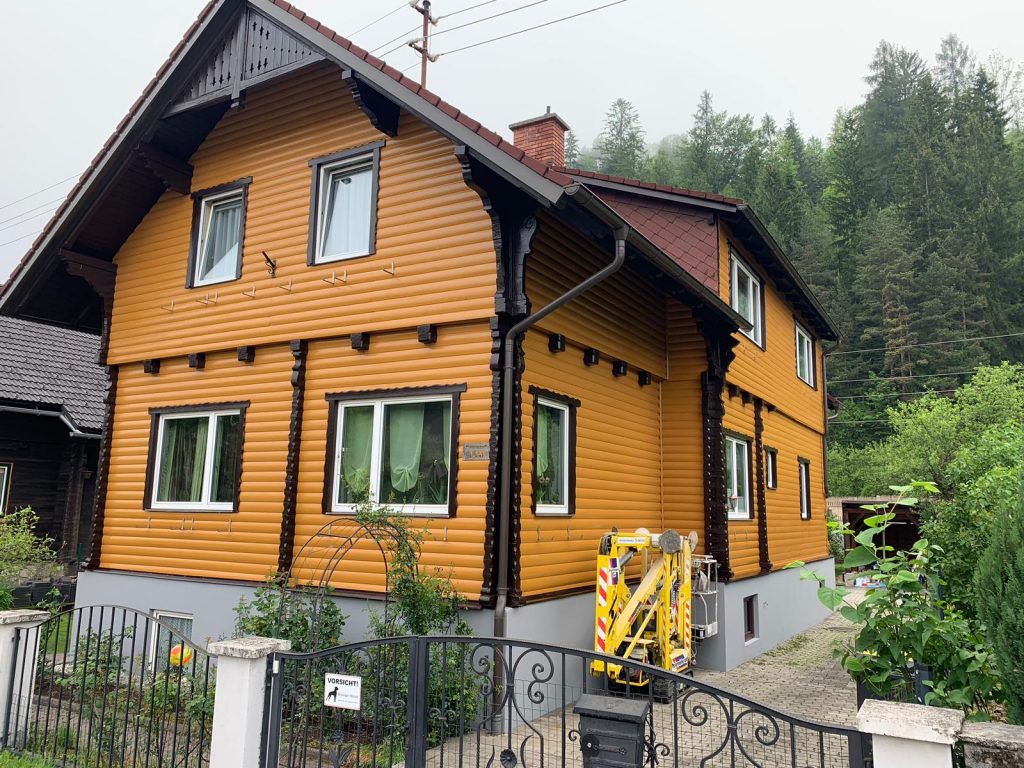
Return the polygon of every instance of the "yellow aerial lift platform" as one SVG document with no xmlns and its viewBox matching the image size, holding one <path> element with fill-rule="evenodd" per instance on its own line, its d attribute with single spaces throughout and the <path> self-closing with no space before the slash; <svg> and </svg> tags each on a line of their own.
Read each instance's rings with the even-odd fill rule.
<svg viewBox="0 0 1024 768">
<path fill-rule="evenodd" d="M 717 567 L 713 558 L 692 554 L 698 540 L 695 532 L 684 538 L 673 529 L 654 535 L 642 527 L 632 534 L 613 531 L 602 538 L 597 560 L 595 650 L 679 673 L 687 671 L 694 661 L 694 639 L 702 639 L 717 633 Z M 610 681 L 634 687 L 647 686 L 650 682 L 641 670 L 595 659 L 591 665 L 591 674 L 607 676 Z M 640 583 L 632 590 L 627 582 L 627 568 L 638 556 Z M 701 610 L 698 624 L 693 621 L 693 602 L 696 597 Z"/>
</svg>

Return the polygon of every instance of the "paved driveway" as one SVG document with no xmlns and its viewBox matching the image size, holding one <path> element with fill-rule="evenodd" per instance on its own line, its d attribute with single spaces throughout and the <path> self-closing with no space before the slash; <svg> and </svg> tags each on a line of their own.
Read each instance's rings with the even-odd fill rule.
<svg viewBox="0 0 1024 768">
<path fill-rule="evenodd" d="M 854 726 L 857 708 L 855 683 L 831 655 L 834 647 L 851 639 L 856 627 L 836 612 L 820 624 L 798 635 L 776 648 L 727 672 L 696 670 L 695 677 L 710 684 L 730 691 L 767 706 L 798 717 L 845 726 Z M 861 596 L 856 594 L 851 597 L 855 600 Z"/>
</svg>

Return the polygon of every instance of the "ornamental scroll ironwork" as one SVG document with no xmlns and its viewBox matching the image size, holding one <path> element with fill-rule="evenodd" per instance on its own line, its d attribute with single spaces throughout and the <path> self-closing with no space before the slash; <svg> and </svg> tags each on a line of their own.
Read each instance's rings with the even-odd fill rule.
<svg viewBox="0 0 1024 768">
<path fill-rule="evenodd" d="M 638 768 L 866 768 L 865 738 L 855 730 L 793 717 L 696 680 L 621 659 L 613 660 L 630 670 L 650 675 L 658 683 L 629 691 L 617 690 L 607 679 L 590 675 L 591 662 L 604 656 L 582 650 L 493 638 L 433 636 L 390 638 L 304 654 L 282 652 L 272 655 L 265 766 L 360 768 L 383 768 L 400 764 L 405 768 L 584 768 L 584 741 L 573 707 L 583 693 L 646 698 L 650 703 Z M 362 677 L 362 709 L 354 712 L 329 711 L 321 705 L 323 692 L 315 687 L 325 671 Z M 602 736 L 599 759 L 612 759 L 611 765 L 625 766 L 626 750 Z"/>
</svg>

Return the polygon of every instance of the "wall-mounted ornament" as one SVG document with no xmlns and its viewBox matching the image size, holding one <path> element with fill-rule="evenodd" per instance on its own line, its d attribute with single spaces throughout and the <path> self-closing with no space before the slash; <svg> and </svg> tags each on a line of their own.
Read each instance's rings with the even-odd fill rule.
<svg viewBox="0 0 1024 768">
<path fill-rule="evenodd" d="M 565 352 L 566 348 L 566 340 L 564 335 L 560 334 L 550 334 L 548 338 L 548 347 L 550 352 L 555 353 Z"/>
<path fill-rule="evenodd" d="M 370 334 L 367 332 L 360 332 L 351 334 L 350 338 L 352 350 L 367 351 L 370 346 Z"/>
<path fill-rule="evenodd" d="M 594 348 L 586 348 L 583 352 L 583 361 L 585 365 L 590 366 L 598 365 L 600 361 L 600 351 Z"/>
<path fill-rule="evenodd" d="M 614 360 L 612 366 L 612 372 L 615 377 L 621 377 L 626 375 L 628 371 L 628 367 L 626 361 Z"/>
</svg>

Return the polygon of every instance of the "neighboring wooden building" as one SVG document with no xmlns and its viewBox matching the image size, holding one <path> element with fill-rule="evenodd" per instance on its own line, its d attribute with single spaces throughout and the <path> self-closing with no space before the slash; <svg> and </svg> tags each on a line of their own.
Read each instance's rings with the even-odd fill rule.
<svg viewBox="0 0 1024 768">
<path fill-rule="evenodd" d="M 878 541 L 901 551 L 910 551 L 912 546 L 920 537 L 920 511 L 913 507 L 893 504 L 900 497 L 894 496 L 877 496 L 873 497 L 828 497 L 827 502 L 828 511 L 837 519 L 853 530 L 853 534 L 844 536 L 844 546 L 847 551 L 857 546 L 854 536 L 865 528 L 863 519 L 879 514 L 879 510 L 863 508 L 866 506 L 885 505 L 884 511 L 893 513 L 894 516 L 884 534 Z"/>
<path fill-rule="evenodd" d="M 38 533 L 50 537 L 62 563 L 73 571 L 89 546 L 95 480 L 106 383 L 105 369 L 97 364 L 100 336 L 0 315 L 0 512 L 31 506 L 39 518 Z"/>
<path fill-rule="evenodd" d="M 564 121 L 550 113 L 515 125 L 513 145 L 281 0 L 213 0 L 119 127 L 5 287 L 0 310 L 103 328 L 102 352 L 112 382 L 101 461 L 97 529 L 89 571 L 79 581 L 80 602 L 116 591 L 124 603 L 194 619 L 197 638 L 230 630 L 232 605 L 268 574 L 291 569 L 301 579 L 316 580 L 322 567 L 302 549 L 326 521 L 351 513 L 354 496 L 364 491 L 418 518 L 429 532 L 422 563 L 450 570 L 477 630 L 588 646 L 592 642 L 595 553 L 601 536 L 613 527 L 696 530 L 722 575 L 720 634 L 702 646 L 702 663 L 726 668 L 779 642 L 821 617 L 813 592 L 782 566 L 799 557 L 831 576 L 825 530 L 823 339 L 835 339 L 834 326 L 758 219 L 741 201 L 561 168 Z M 379 553 L 368 545 L 350 553 L 332 583 L 354 610 L 385 587 Z"/>
</svg>

